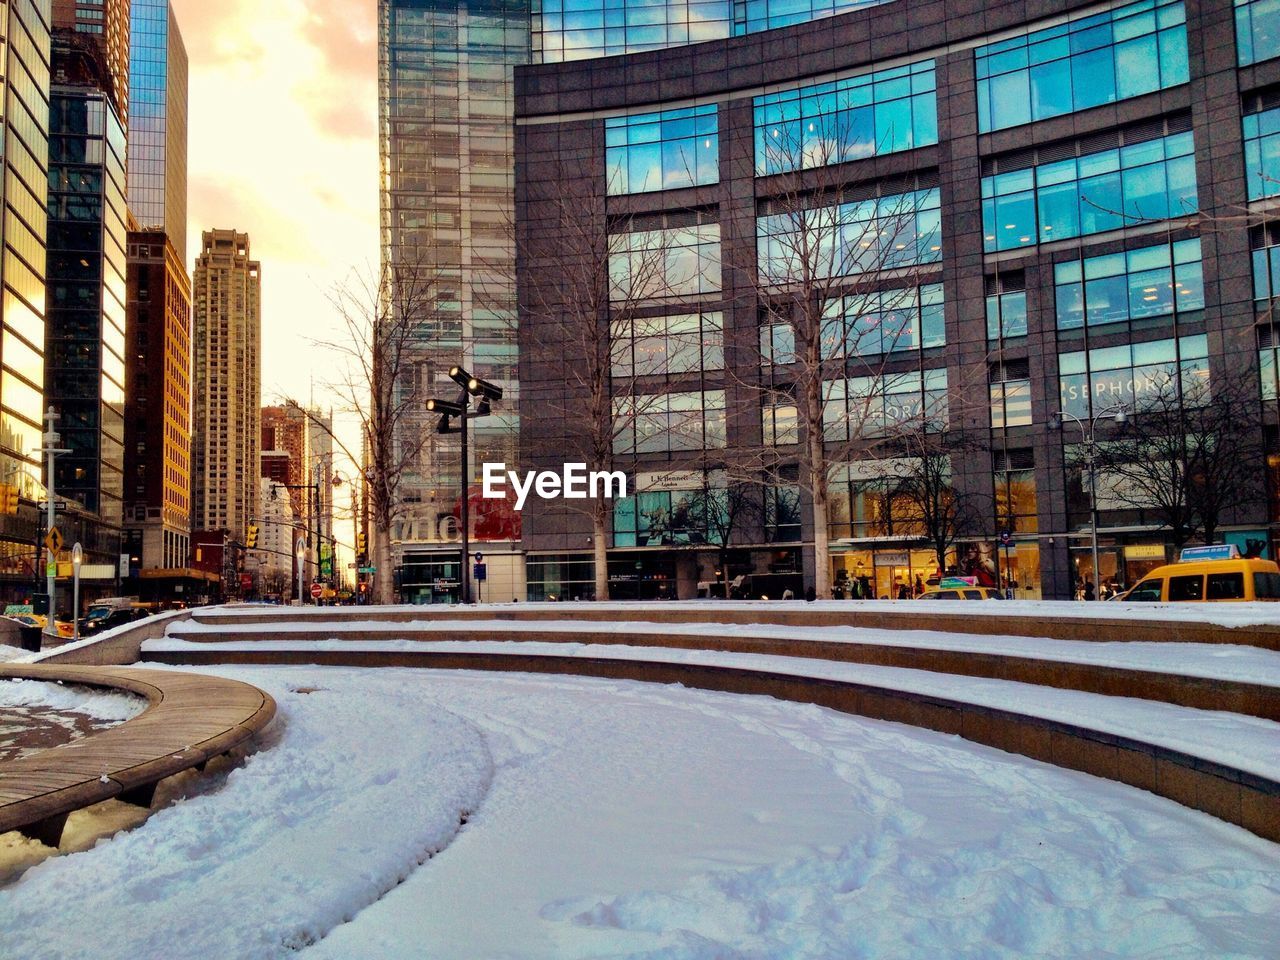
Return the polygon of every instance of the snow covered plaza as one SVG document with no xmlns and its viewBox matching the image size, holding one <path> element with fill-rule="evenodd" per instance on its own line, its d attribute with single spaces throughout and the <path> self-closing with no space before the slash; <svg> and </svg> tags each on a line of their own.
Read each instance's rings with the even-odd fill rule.
<svg viewBox="0 0 1280 960">
<path fill-rule="evenodd" d="M 1280 958 L 1280 616 L 1265 604 L 1146 606 L 1140 611 L 1099 604 L 981 604 L 982 614 L 936 610 L 928 630 L 890 603 L 748 603 L 499 605 L 461 610 L 211 608 L 130 626 L 35 658 L 1 646 L 0 729 L 0 819 L 15 796 L 16 771 L 142 723 L 158 706 L 134 694 L 19 676 L 57 669 L 151 676 L 160 690 L 189 675 L 250 685 L 275 702 L 275 717 L 243 747 L 160 781 L 150 808 L 113 799 L 70 813 L 57 850 L 14 831 L 0 834 L 0 960 L 95 958 L 320 958 L 773 960 L 777 958 Z M 75 741 L 22 753 L 24 719 L 36 715 Z M 188 730 L 226 708 L 208 705 L 177 725 Z"/>
</svg>

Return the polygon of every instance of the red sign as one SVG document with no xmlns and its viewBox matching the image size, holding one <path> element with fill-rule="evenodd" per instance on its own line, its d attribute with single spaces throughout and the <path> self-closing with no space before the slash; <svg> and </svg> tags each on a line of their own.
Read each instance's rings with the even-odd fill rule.
<svg viewBox="0 0 1280 960">
<path fill-rule="evenodd" d="M 240 586 L 242 593 L 248 593 L 252 591 L 253 584 L 251 575 L 243 572 L 240 576 Z"/>
<path fill-rule="evenodd" d="M 310 594 L 313 599 L 319 599 L 322 597 L 324 590 L 323 586 L 319 583 L 312 583 L 310 590 Z"/>
</svg>

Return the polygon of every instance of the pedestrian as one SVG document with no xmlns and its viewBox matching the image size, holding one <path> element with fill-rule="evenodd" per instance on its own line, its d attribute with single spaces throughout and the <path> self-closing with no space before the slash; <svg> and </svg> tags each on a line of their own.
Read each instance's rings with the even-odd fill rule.
<svg viewBox="0 0 1280 960">
<path fill-rule="evenodd" d="M 910 592 L 906 584 L 899 580 L 897 582 L 897 594 L 896 599 L 901 600 L 905 600 L 910 599 Z"/>
<path fill-rule="evenodd" d="M 917 574 L 915 578 L 914 587 L 914 595 L 918 597 L 925 592 L 925 587 L 921 575 Z"/>
<path fill-rule="evenodd" d="M 1083 595 L 1084 601 L 1089 602 L 1096 600 L 1094 585 L 1091 580 L 1085 583 Z"/>
</svg>

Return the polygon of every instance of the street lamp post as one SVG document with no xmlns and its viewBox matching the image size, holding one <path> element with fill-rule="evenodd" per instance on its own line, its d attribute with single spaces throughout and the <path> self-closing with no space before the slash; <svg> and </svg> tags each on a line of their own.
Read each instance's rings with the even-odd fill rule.
<svg viewBox="0 0 1280 960">
<path fill-rule="evenodd" d="M 73 634 L 73 641 L 79 641 L 79 609 L 80 579 L 83 556 L 83 547 L 78 541 L 73 547 L 72 553 L 73 573 L 73 608 L 72 612 Z"/>
<path fill-rule="evenodd" d="M 48 428 L 42 436 L 43 446 L 39 452 L 47 456 L 47 474 L 46 485 L 47 507 L 47 535 L 51 540 L 56 529 L 55 460 L 57 455 L 71 453 L 69 449 L 58 447 L 61 438 L 55 427 L 59 417 L 54 407 L 50 406 L 44 418 Z M 55 598 L 57 571 L 57 559 L 55 550 L 49 547 L 46 567 L 49 610 L 47 616 L 45 633 L 53 636 L 57 636 Z"/>
<path fill-rule="evenodd" d="M 429 412 L 442 414 L 436 430 L 441 434 L 460 433 L 461 479 L 461 504 L 460 508 L 461 542 L 460 594 L 463 605 L 472 603 L 470 569 L 469 493 L 470 484 L 468 420 L 490 415 L 492 402 L 503 398 L 502 388 L 472 375 L 460 366 L 455 365 L 449 371 L 449 377 L 463 389 L 457 402 L 429 399 L 425 406 Z M 473 398 L 478 400 L 474 413 L 469 409 Z M 455 429 L 450 422 L 455 417 L 460 425 Z"/>
<path fill-rule="evenodd" d="M 1085 450 L 1090 492 L 1090 522 L 1091 532 L 1092 574 L 1096 598 L 1101 590 L 1098 539 L 1098 515 L 1095 462 L 1097 425 L 1104 419 L 1111 419 L 1116 425 L 1124 425 L 1127 421 L 1127 414 L 1124 405 L 1107 408 L 1090 419 L 1083 419 L 1061 410 L 1054 413 L 1050 421 L 1050 429 L 1057 430 L 1063 428 L 1065 420 L 1070 420 L 1080 428 L 1082 440 Z"/>
</svg>

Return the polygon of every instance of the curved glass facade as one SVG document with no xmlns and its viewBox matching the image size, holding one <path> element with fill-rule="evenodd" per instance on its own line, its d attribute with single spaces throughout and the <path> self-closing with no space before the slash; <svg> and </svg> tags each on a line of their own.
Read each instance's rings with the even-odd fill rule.
<svg viewBox="0 0 1280 960">
<path fill-rule="evenodd" d="M 804 22 L 890 1 L 888 0 L 692 0 L 532 0 L 532 50 L 534 62 L 550 63 L 646 51 L 748 34 Z"/>
</svg>

